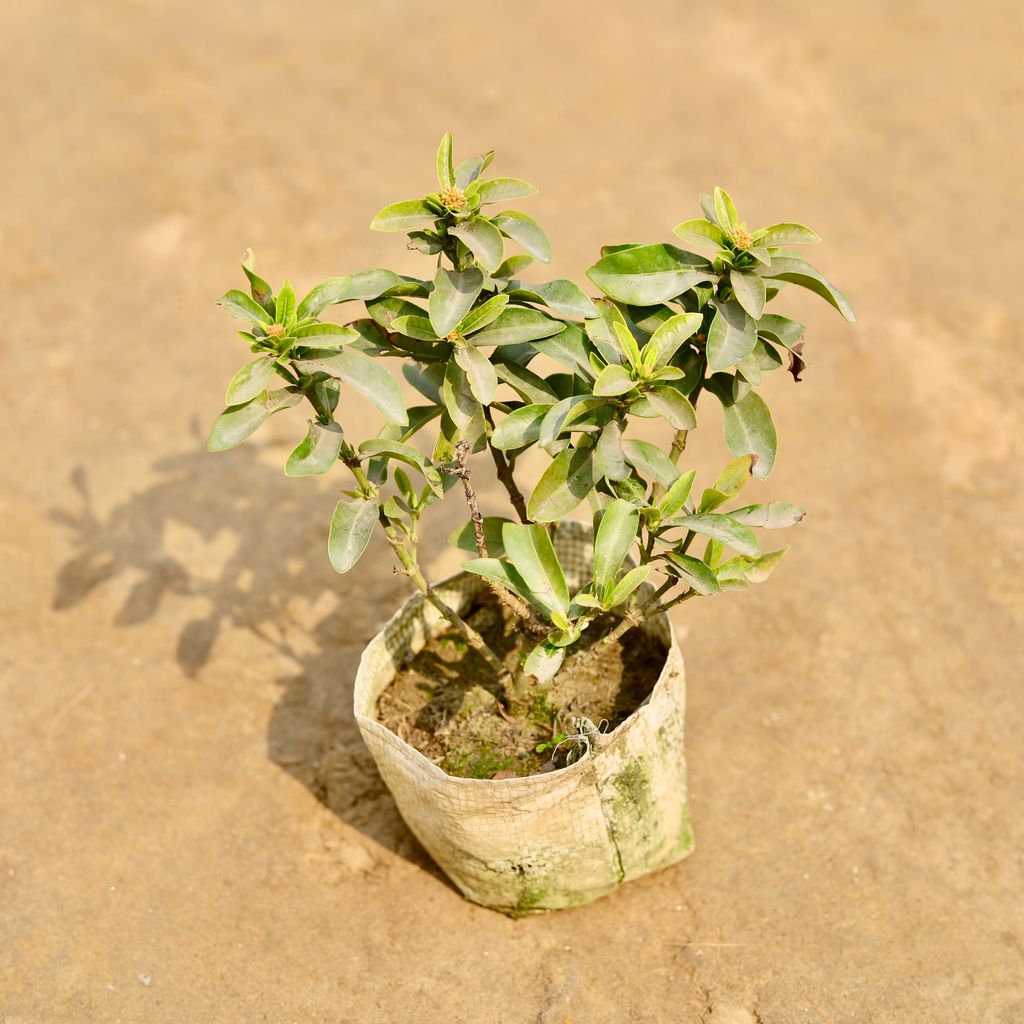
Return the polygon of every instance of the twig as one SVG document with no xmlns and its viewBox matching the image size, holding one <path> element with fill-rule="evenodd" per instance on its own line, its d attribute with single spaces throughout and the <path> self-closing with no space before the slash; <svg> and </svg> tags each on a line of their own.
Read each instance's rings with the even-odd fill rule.
<svg viewBox="0 0 1024 1024">
<path fill-rule="evenodd" d="M 513 458 L 507 458 L 491 444 L 488 437 L 488 446 L 495 466 L 498 479 L 506 489 L 512 504 L 521 522 L 525 524 L 530 522 L 524 497 L 518 487 L 513 474 Z M 484 414 L 489 426 L 493 429 L 494 425 L 490 409 L 485 407 Z"/>
<path fill-rule="evenodd" d="M 467 462 L 471 447 L 467 441 L 461 441 L 455 446 L 456 462 L 448 464 L 438 466 L 441 471 L 458 477 L 461 481 L 474 530 L 476 548 L 481 558 L 489 558 L 484 529 L 484 518 L 479 508 Z M 499 601 L 524 622 L 528 630 L 536 636 L 545 636 L 548 630 L 536 617 L 528 605 L 516 595 L 512 593 L 495 581 L 487 579 L 486 582 Z"/>
</svg>

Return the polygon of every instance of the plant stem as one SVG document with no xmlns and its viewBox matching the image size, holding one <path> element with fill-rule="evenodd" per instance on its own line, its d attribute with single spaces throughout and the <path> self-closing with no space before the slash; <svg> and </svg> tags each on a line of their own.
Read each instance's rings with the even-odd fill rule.
<svg viewBox="0 0 1024 1024">
<path fill-rule="evenodd" d="M 492 446 L 488 437 L 488 447 L 495 465 L 498 478 L 506 490 L 520 521 L 525 524 L 530 522 L 524 497 L 518 487 L 513 474 L 511 459 L 506 459 L 502 452 Z M 490 409 L 485 406 L 484 414 L 488 424 L 493 430 L 494 424 Z"/>
<path fill-rule="evenodd" d="M 479 633 L 455 612 L 434 590 L 423 575 L 418 565 L 415 554 L 402 540 L 397 531 L 381 510 L 379 518 L 386 537 L 403 567 L 404 574 L 408 576 L 412 583 L 466 641 L 471 646 L 478 651 L 500 680 L 504 680 L 509 677 L 508 670 Z M 343 455 L 343 460 L 352 472 L 362 489 L 379 501 L 379 490 L 367 477 L 354 453 L 350 450 Z"/>
<path fill-rule="evenodd" d="M 470 451 L 470 444 L 463 440 L 456 445 L 456 461 L 452 464 L 439 466 L 439 470 L 458 477 L 462 484 L 474 531 L 476 549 L 481 558 L 489 558 L 484 529 L 484 518 L 479 508 L 468 465 L 468 458 Z M 499 601 L 507 607 L 513 614 L 522 620 L 530 632 L 538 636 L 546 635 L 548 631 L 538 620 L 528 605 L 516 595 L 494 581 L 487 578 L 486 582 Z"/>
</svg>

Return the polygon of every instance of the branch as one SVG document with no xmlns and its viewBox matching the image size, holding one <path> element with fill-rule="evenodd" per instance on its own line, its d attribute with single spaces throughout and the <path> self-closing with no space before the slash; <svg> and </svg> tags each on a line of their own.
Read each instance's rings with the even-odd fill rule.
<svg viewBox="0 0 1024 1024">
<path fill-rule="evenodd" d="M 507 459 L 502 453 L 491 445 L 488 436 L 488 445 L 496 470 L 498 478 L 505 488 L 521 522 L 525 524 L 530 522 L 524 497 L 518 487 L 513 474 L 511 459 Z M 490 409 L 485 407 L 484 414 L 488 424 L 493 430 L 494 424 Z"/>
<path fill-rule="evenodd" d="M 481 558 L 488 558 L 488 553 L 484 529 L 484 518 L 479 509 L 476 496 L 472 486 L 471 477 L 467 462 L 471 444 L 464 440 L 456 444 L 456 460 L 453 464 L 440 465 L 439 470 L 458 477 L 461 481 L 474 530 L 476 548 Z M 538 636 L 547 636 L 548 630 L 536 617 L 528 605 L 517 596 L 493 580 L 487 579 L 486 582 L 499 601 L 523 621 L 530 632 Z"/>
</svg>

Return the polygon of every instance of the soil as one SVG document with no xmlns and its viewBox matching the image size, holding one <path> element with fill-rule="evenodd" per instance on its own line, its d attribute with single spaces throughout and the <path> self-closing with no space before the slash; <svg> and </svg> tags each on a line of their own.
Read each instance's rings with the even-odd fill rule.
<svg viewBox="0 0 1024 1024">
<path fill-rule="evenodd" d="M 228 0 L 37 0 L 1 3 L 0 130 L 8 157 L 0 168 L 0 264 L 4 286 L 0 423 L 0 1021 L 4 1024 L 580 1024 L 1018 1024 L 1024 1020 L 1024 692 L 1021 650 L 1024 627 L 1024 350 L 1019 217 L 1024 144 L 1024 5 L 1014 0 L 863 0 L 624 4 L 523 0 L 508 11 L 478 4 L 311 0 L 295 7 Z M 696 850 L 686 861 L 579 909 L 517 921 L 467 903 L 445 882 L 398 815 L 352 720 L 352 684 L 361 649 L 410 593 L 386 545 L 375 541 L 349 575 L 337 577 L 326 560 L 326 529 L 342 482 L 285 478 L 281 467 L 306 427 L 298 409 L 275 416 L 252 442 L 217 457 L 202 450 L 229 377 L 250 357 L 215 298 L 243 282 L 237 256 L 251 244 L 262 276 L 304 288 L 328 276 L 379 265 L 422 276 L 429 261 L 366 226 L 380 206 L 430 189 L 438 138 L 452 128 L 460 155 L 497 148 L 493 174 L 521 176 L 542 189 L 520 205 L 549 231 L 555 256 L 524 279 L 580 281 L 604 243 L 666 240 L 716 182 L 729 189 L 750 225 L 799 220 L 825 237 L 811 257 L 855 302 L 860 323 L 850 326 L 813 294 L 785 299 L 808 333 L 803 383 L 780 373 L 764 391 L 782 439 L 775 469 L 749 500 L 795 500 L 809 510 L 770 582 L 673 610 L 688 678 L 687 758 Z M 702 402 L 686 454 L 706 482 L 728 459 L 714 412 Z M 447 501 L 424 526 L 431 578 L 455 571 L 445 538 L 467 515 Z M 366 403 L 346 399 L 339 414 L 347 436 L 363 437 L 381 421 Z M 474 481 L 487 514 L 503 512 L 499 489 L 474 458 Z M 520 460 L 523 490 L 541 463 Z M 649 438 L 667 444 L 670 430 L 651 421 Z"/>
<path fill-rule="evenodd" d="M 536 686 L 526 706 L 507 706 L 499 680 L 479 654 L 451 629 L 430 640 L 397 675 L 378 700 L 378 719 L 451 775 L 473 778 L 524 776 L 563 767 L 578 756 L 582 746 L 567 738 L 578 734 L 572 719 L 584 717 L 603 732 L 610 732 L 640 706 L 653 689 L 668 653 L 659 641 L 638 628 L 582 658 L 616 623 L 606 616 L 592 624 L 550 685 Z M 513 613 L 489 595 L 468 611 L 466 618 L 511 671 L 527 651 L 522 648 L 522 629 Z"/>
</svg>

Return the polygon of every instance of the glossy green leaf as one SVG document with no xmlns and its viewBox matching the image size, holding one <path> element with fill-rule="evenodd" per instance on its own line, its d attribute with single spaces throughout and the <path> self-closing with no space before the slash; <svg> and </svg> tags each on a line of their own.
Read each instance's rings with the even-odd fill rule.
<svg viewBox="0 0 1024 1024">
<path fill-rule="evenodd" d="M 379 212 L 369 225 L 372 230 L 387 232 L 399 232 L 432 227 L 438 216 L 422 199 L 393 203 Z"/>
<path fill-rule="evenodd" d="M 503 293 L 494 296 L 466 314 L 456 327 L 457 332 L 465 337 L 481 329 L 495 320 L 501 313 L 509 302 L 509 296 Z"/>
<path fill-rule="evenodd" d="M 504 555 L 504 543 L 502 533 L 504 525 L 511 522 L 508 518 L 488 516 L 483 519 L 483 528 L 485 543 L 489 557 L 499 558 Z M 463 550 L 477 552 L 475 527 L 473 521 L 469 520 L 451 533 L 448 539 L 449 544 Z"/>
<path fill-rule="evenodd" d="M 531 404 L 516 410 L 500 421 L 495 427 L 491 437 L 491 445 L 500 450 L 512 450 L 525 447 L 536 442 L 540 435 L 541 422 L 551 407 L 545 404 Z"/>
<path fill-rule="evenodd" d="M 405 337 L 421 341 L 431 342 L 440 340 L 428 318 L 421 316 L 398 316 L 390 323 L 390 330 Z"/>
<path fill-rule="evenodd" d="M 503 586 L 528 602 L 532 601 L 529 588 L 516 569 L 511 563 L 494 557 L 472 559 L 464 562 L 461 568 L 465 571 L 493 581 Z"/>
<path fill-rule="evenodd" d="M 538 193 L 536 187 L 520 179 L 509 177 L 499 177 L 478 182 L 473 185 L 473 191 L 479 198 L 481 205 L 509 201 L 529 196 Z"/>
<path fill-rule="evenodd" d="M 741 554 L 757 557 L 761 551 L 755 536 L 750 529 L 728 516 L 714 513 L 702 513 L 678 518 L 674 522 L 691 531 L 716 540 L 731 547 Z"/>
<path fill-rule="evenodd" d="M 388 331 L 393 330 L 393 324 L 396 319 L 407 316 L 427 318 L 427 311 L 421 307 L 399 296 L 390 296 L 366 303 L 367 311 L 376 323 Z"/>
<path fill-rule="evenodd" d="M 473 335 L 473 343 L 477 346 L 495 346 L 519 344 L 549 337 L 563 331 L 567 327 L 563 322 L 555 320 L 538 310 L 508 305 L 495 319 Z"/>
<path fill-rule="evenodd" d="M 569 598 L 567 585 L 547 529 L 543 525 L 509 523 L 503 527 L 503 541 L 507 558 L 513 565 L 527 585 L 533 604 L 539 604 L 545 612 L 559 611 L 564 615 L 568 610 Z"/>
<path fill-rule="evenodd" d="M 479 404 L 471 392 L 467 375 L 455 358 L 448 361 L 441 389 L 441 397 L 446 410 L 457 428 L 464 431 L 479 412 Z"/>
<path fill-rule="evenodd" d="M 229 407 L 222 412 L 213 425 L 207 441 L 207 450 L 213 452 L 226 451 L 238 445 L 247 438 L 272 414 L 298 404 L 302 399 L 302 394 L 286 388 L 270 392 L 264 392 L 247 402 Z"/>
<path fill-rule="evenodd" d="M 360 333 L 351 327 L 332 323 L 323 323 L 319 322 L 296 328 L 291 332 L 291 337 L 306 347 L 319 348 L 332 348 L 353 343 L 359 339 Z"/>
<path fill-rule="evenodd" d="M 394 377 L 380 363 L 349 349 L 343 349 L 337 353 L 324 358 L 296 360 L 294 364 L 300 372 L 308 374 L 323 372 L 341 380 L 363 395 L 393 422 L 403 424 L 408 422 L 400 387 Z"/>
<path fill-rule="evenodd" d="M 614 499 L 604 510 L 594 539 L 593 573 L 600 592 L 615 579 L 630 548 L 636 539 L 639 522 L 639 512 L 633 504 L 623 499 Z"/>
<path fill-rule="evenodd" d="M 534 262 L 534 258 L 530 255 L 526 254 L 516 254 L 506 258 L 495 272 L 490 276 L 500 279 L 507 279 L 516 277 L 521 271 L 525 269 Z"/>
<path fill-rule="evenodd" d="M 639 440 L 626 440 L 623 445 L 626 461 L 637 469 L 641 476 L 652 479 L 666 488 L 671 487 L 679 476 L 679 470 L 663 451 L 651 443 Z"/>
<path fill-rule="evenodd" d="M 807 262 L 799 258 L 774 256 L 770 267 L 761 268 L 759 272 L 766 279 L 792 282 L 817 294 L 833 305 L 849 322 L 856 322 L 856 316 L 847 298 L 829 281 Z"/>
<path fill-rule="evenodd" d="M 243 366 L 232 378 L 227 388 L 225 399 L 226 405 L 231 406 L 244 404 L 261 394 L 276 377 L 276 356 L 267 354 Z"/>
<path fill-rule="evenodd" d="M 238 289 L 231 289 L 216 302 L 234 317 L 248 322 L 254 325 L 266 326 L 273 322 L 271 315 L 260 305 L 248 295 Z"/>
<path fill-rule="evenodd" d="M 650 572 L 651 565 L 640 565 L 631 569 L 615 584 L 607 607 L 616 607 L 628 599 L 646 580 Z"/>
<path fill-rule="evenodd" d="M 665 385 L 653 388 L 646 393 L 646 397 L 651 407 L 677 430 L 690 430 L 696 428 L 697 422 L 694 407 L 687 397 L 674 387 L 670 385 Z"/>
<path fill-rule="evenodd" d="M 550 445 L 575 421 L 594 408 L 598 408 L 605 404 L 602 398 L 596 396 L 583 394 L 570 396 L 558 402 L 550 408 L 541 423 L 539 441 L 540 445 L 546 447 Z"/>
<path fill-rule="evenodd" d="M 537 679 L 538 683 L 546 683 L 553 679 L 562 665 L 566 655 L 565 648 L 545 642 L 535 646 L 524 663 L 524 672 Z"/>
<path fill-rule="evenodd" d="M 728 237 L 717 225 L 705 219 L 695 219 L 682 222 L 673 229 L 675 234 L 684 240 L 691 243 L 705 246 L 710 243 L 717 246 L 722 247 L 728 244 Z"/>
<path fill-rule="evenodd" d="M 733 269 L 729 274 L 730 283 L 737 301 L 750 316 L 756 320 L 763 314 L 766 297 L 766 288 L 763 278 L 752 272 L 744 272 Z"/>
<path fill-rule="evenodd" d="M 551 257 L 551 246 L 547 236 L 534 219 L 518 211 L 505 211 L 492 218 L 493 225 L 504 235 L 519 244 L 524 250 L 540 262 L 547 263 Z"/>
<path fill-rule="evenodd" d="M 730 231 L 739 225 L 738 215 L 733 201 L 728 192 L 721 188 L 716 186 L 713 195 L 713 202 L 718 224 L 726 231 Z"/>
<path fill-rule="evenodd" d="M 455 182 L 458 187 L 464 189 L 479 177 L 482 172 L 490 163 L 494 155 L 493 150 L 483 154 L 463 161 L 455 168 Z"/>
<path fill-rule="evenodd" d="M 679 348 L 700 329 L 703 319 L 701 313 L 681 313 L 664 320 L 655 330 L 646 344 L 645 350 L 651 350 L 657 353 L 653 363 L 653 368 L 657 369 L 668 365 Z"/>
<path fill-rule="evenodd" d="M 480 266 L 489 272 L 495 271 L 503 260 L 503 242 L 500 231 L 484 217 L 474 216 L 450 228 L 448 233 L 461 240 L 470 249 Z"/>
<path fill-rule="evenodd" d="M 665 556 L 665 564 L 668 571 L 684 580 L 694 591 L 704 596 L 708 596 L 718 593 L 722 588 L 714 572 L 706 563 L 695 557 L 672 551 Z"/>
<path fill-rule="evenodd" d="M 344 501 L 338 503 L 333 513 L 328 536 L 328 553 L 333 568 L 340 573 L 346 572 L 353 567 L 365 550 L 369 542 L 374 526 L 378 520 L 378 503 L 371 500 Z"/>
<path fill-rule="evenodd" d="M 442 189 L 450 188 L 455 185 L 455 175 L 453 157 L 453 142 L 451 132 L 446 132 L 441 141 L 437 156 L 437 176 L 439 184 Z"/>
<path fill-rule="evenodd" d="M 482 405 L 489 405 L 493 399 L 497 386 L 497 376 L 493 365 L 483 352 L 472 346 L 455 348 L 454 357 L 457 363 L 466 373 L 471 393 Z"/>
<path fill-rule="evenodd" d="M 704 258 L 666 244 L 654 244 L 618 251 L 605 256 L 587 271 L 587 276 L 604 294 L 617 301 L 635 305 L 651 305 L 672 299 L 699 283 L 714 280 L 709 263 Z"/>
<path fill-rule="evenodd" d="M 595 448 L 595 473 L 597 477 L 615 481 L 625 480 L 630 474 L 630 469 L 626 464 L 622 444 L 622 428 L 617 419 L 611 419 L 602 430 Z"/>
<path fill-rule="evenodd" d="M 439 266 L 434 279 L 434 286 L 428 299 L 429 318 L 431 326 L 438 337 L 443 338 L 449 334 L 470 310 L 482 290 L 484 279 L 480 269 L 473 267 L 461 272 L 451 271 Z"/>
<path fill-rule="evenodd" d="M 612 363 L 606 366 L 598 375 L 593 385 L 593 393 L 598 396 L 615 396 L 624 394 L 636 387 L 636 383 L 624 366 Z"/>
<path fill-rule="evenodd" d="M 558 400 L 558 395 L 546 380 L 526 368 L 514 363 L 506 363 L 498 361 L 494 364 L 499 380 L 511 386 L 523 400 L 532 404 L 552 404 Z M 497 353 L 500 357 L 501 350 Z"/>
<path fill-rule="evenodd" d="M 589 318 L 597 316 L 598 311 L 592 300 L 574 283 L 564 279 L 538 284 L 520 285 L 514 290 L 513 299 L 542 303 L 563 315 Z"/>
<path fill-rule="evenodd" d="M 271 286 L 261 277 L 255 273 L 255 257 L 253 251 L 250 247 L 243 255 L 241 263 L 243 270 L 250 284 L 250 291 L 253 299 L 273 318 L 275 310 L 275 301 Z"/>
<path fill-rule="evenodd" d="M 285 474 L 291 477 L 298 477 L 323 474 L 331 469 L 337 461 L 343 438 L 342 428 L 336 423 L 323 424 L 314 420 L 309 423 L 307 435 L 290 454 L 285 465 Z"/>
<path fill-rule="evenodd" d="M 804 325 L 794 320 L 775 314 L 764 314 L 756 325 L 759 333 L 764 334 L 777 341 L 789 350 L 802 339 L 805 331 Z"/>
<path fill-rule="evenodd" d="M 801 506 L 779 501 L 763 504 L 752 505 L 729 512 L 731 518 L 747 526 L 771 529 L 786 528 L 797 524 L 805 517 L 806 511 Z"/>
<path fill-rule="evenodd" d="M 425 456 L 410 445 L 394 440 L 382 438 L 373 438 L 359 444 L 359 453 L 362 458 L 381 456 L 398 460 L 416 469 L 421 473 L 434 492 L 440 496 L 443 492 L 443 485 L 439 472 Z"/>
<path fill-rule="evenodd" d="M 727 445 L 734 455 L 753 454 L 758 458 L 753 467 L 753 476 L 761 480 L 768 476 L 774 463 L 777 449 L 777 435 L 768 407 L 756 392 L 752 391 L 740 400 L 724 405 L 723 430 Z"/>
<path fill-rule="evenodd" d="M 566 449 L 557 456 L 542 475 L 530 497 L 527 510 L 530 518 L 538 522 L 552 522 L 563 518 L 572 512 L 594 487 L 593 451 L 589 449 Z"/>
<path fill-rule="evenodd" d="M 709 330 L 707 341 L 707 351 L 708 365 L 712 371 L 723 370 L 734 365 L 751 352 L 757 340 L 755 323 L 738 302 L 730 300 L 719 304 Z"/>
<path fill-rule="evenodd" d="M 795 223 L 780 223 L 757 232 L 754 237 L 758 245 L 764 247 L 771 247 L 795 244 L 817 244 L 822 240 L 814 231 L 803 225 Z"/>
<path fill-rule="evenodd" d="M 689 497 L 697 470 L 691 469 L 677 478 L 671 486 L 667 489 L 658 506 L 659 512 L 664 519 L 668 519 L 676 515 L 683 507 Z"/>
<path fill-rule="evenodd" d="M 348 301 L 369 301 L 377 298 L 385 292 L 401 284 L 401 278 L 392 271 L 378 268 L 350 275 L 330 278 L 316 285 L 303 299 L 297 308 L 297 316 L 299 320 L 318 315 L 326 306 Z"/>
<path fill-rule="evenodd" d="M 620 309 L 610 299 L 598 299 L 595 304 L 598 316 L 585 321 L 584 328 L 587 336 L 599 353 L 604 361 L 610 364 L 621 364 L 625 358 L 617 334 L 617 325 L 628 331 L 628 326 Z"/>
</svg>

